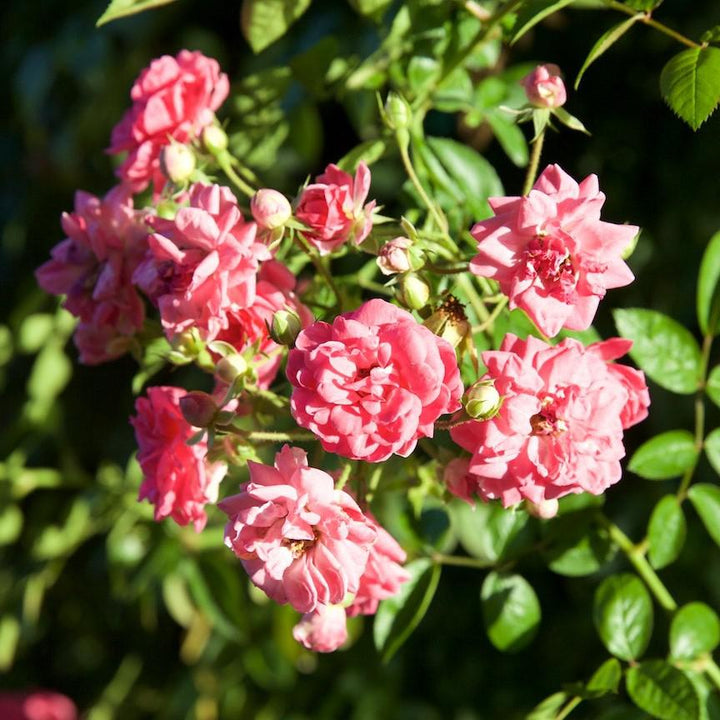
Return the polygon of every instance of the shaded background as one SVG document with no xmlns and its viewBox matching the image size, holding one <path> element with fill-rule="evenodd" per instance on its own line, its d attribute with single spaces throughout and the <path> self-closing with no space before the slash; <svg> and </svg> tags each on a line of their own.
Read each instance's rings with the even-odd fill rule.
<svg viewBox="0 0 720 720">
<path fill-rule="evenodd" d="M 527 562 L 522 570 L 537 590 L 545 616 L 537 639 L 518 655 L 502 655 L 485 639 L 479 601 L 482 573 L 446 568 L 428 617 L 387 667 L 377 661 L 369 628 L 349 651 L 314 658 L 298 650 L 288 637 L 295 615 L 283 609 L 273 611 L 248 595 L 244 578 L 224 552 L 187 546 L 173 528 L 137 524 L 111 532 L 119 521 L 118 508 L 134 495 L 139 479 L 123 472 L 135 445 L 126 419 L 134 404 L 129 389 L 135 365 L 127 359 L 93 369 L 76 365 L 56 399 L 47 384 L 64 372 L 62 322 L 50 331 L 25 323 L 29 316 L 54 312 L 55 303 L 36 287 L 32 273 L 62 236 L 58 216 L 71 208 L 76 188 L 102 195 L 114 183 L 110 159 L 103 153 L 112 128 L 127 106 L 129 87 L 153 57 L 188 47 L 216 57 L 233 82 L 264 63 L 282 63 L 331 31 L 370 51 L 377 42 L 375 27 L 338 2 L 318 0 L 287 38 L 254 59 L 240 33 L 238 7 L 222 0 L 185 1 L 94 29 L 105 2 L 46 0 L 41 3 L 8 2 L 0 28 L 0 55 L 8 84 L 0 128 L 3 185 L 0 200 L 0 319 L 11 331 L 0 334 L 0 459 L 0 508 L 17 507 L 25 520 L 14 534 L 14 514 L 0 509 L 0 688 L 44 687 L 65 692 L 94 717 L 215 717 L 299 718 L 516 718 L 566 682 L 589 677 L 606 655 L 589 619 L 597 577 L 573 579 L 552 575 L 539 563 Z M 586 123 L 593 137 L 566 132 L 548 136 L 543 157 L 578 178 L 595 171 L 607 196 L 604 219 L 641 225 L 644 234 L 630 263 L 639 280 L 627 289 L 611 291 L 607 305 L 649 307 L 666 312 L 696 332 L 694 297 L 697 269 L 704 245 L 720 227 L 720 112 L 694 133 L 661 103 L 658 86 L 659 69 L 681 47 L 646 27 L 636 27 L 589 70 L 578 93 L 571 92 L 567 108 Z M 329 99 L 298 113 L 276 174 L 276 186 L 292 195 L 307 174 L 315 174 L 359 141 L 341 105 Z M 609 12 L 571 11 L 552 18 L 512 50 L 511 61 L 556 62 L 572 81 L 595 38 L 620 17 Z M 680 602 L 699 599 L 720 606 L 720 555 L 693 521 L 682 559 L 663 574 Z M 652 503 L 668 490 L 668 483 L 649 483 L 630 475 L 608 493 L 608 511 L 634 538 L 642 535 Z M 188 558 L 202 551 L 201 583 L 212 596 L 204 610 L 215 632 L 191 623 L 189 633 L 180 626 L 182 606 L 167 613 L 167 597 L 177 589 L 162 576 L 188 577 Z M 663 430 L 691 426 L 692 401 L 652 387 L 652 417 L 630 436 L 631 445 Z M 691 37 L 720 22 L 719 3 L 666 0 L 656 16 Z M 523 176 L 492 142 L 484 149 L 510 194 L 519 193 Z M 615 710 L 612 702 L 580 708 L 578 717 L 643 717 L 637 710 Z M 48 536 L 47 529 L 62 528 L 73 511 L 88 517 L 77 537 Z M 378 199 L 394 214 L 394 180 L 373 177 Z M 28 386 L 39 349 L 57 344 L 47 361 L 51 369 Z M 615 333 L 607 306 L 596 322 L 603 337 Z M 30 490 L 18 498 L 16 463 L 32 470 L 23 480 Z M 434 134 L 455 134 L 454 119 L 435 120 Z M 664 654 L 662 619 L 650 654 Z M 715 481 L 710 468 L 702 464 L 697 479 Z M 56 476 L 33 474 L 32 468 L 58 468 Z M 710 414 L 708 429 L 717 424 L 717 413 Z M 15 632 L 11 617 L 22 618 Z M 43 386 L 51 399 L 43 405 Z"/>
</svg>

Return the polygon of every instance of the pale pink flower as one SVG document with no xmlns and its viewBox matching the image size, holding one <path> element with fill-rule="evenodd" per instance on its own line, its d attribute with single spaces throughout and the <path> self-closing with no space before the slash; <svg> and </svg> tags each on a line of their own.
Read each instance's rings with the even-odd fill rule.
<svg viewBox="0 0 720 720">
<path fill-rule="evenodd" d="M 283 194 L 276 190 L 268 188 L 262 188 L 257 191 L 251 200 L 250 208 L 254 219 L 259 227 L 269 230 L 275 230 L 284 226 L 292 216 L 292 209 L 289 201 Z"/>
<path fill-rule="evenodd" d="M 136 416 L 130 418 L 139 448 L 137 457 L 143 472 L 144 478 L 139 493 L 139 500 L 147 499 L 155 505 L 155 521 L 171 516 L 180 526 L 193 523 L 196 531 L 201 531 L 206 523 L 205 504 L 216 502 L 219 485 L 226 472 L 226 465 L 221 462 L 209 462 L 206 457 L 208 448 L 205 439 L 190 446 L 187 442 L 197 431 L 184 418 L 180 409 L 180 400 L 187 392 L 178 387 L 150 387 L 147 392 L 147 397 L 141 397 L 135 402 Z"/>
<path fill-rule="evenodd" d="M 199 136 L 203 128 L 213 123 L 216 112 L 229 93 L 229 80 L 221 71 L 217 62 L 196 51 L 182 50 L 175 58 L 165 55 L 152 61 L 149 67 L 142 71 L 131 90 L 133 104 L 113 130 L 108 153 L 115 154 L 128 151 L 127 157 L 115 173 L 136 192 L 143 190 L 152 182 L 157 193 L 163 187 L 165 180 L 161 172 L 159 159 L 162 148 L 172 142 L 185 143 Z"/>
<path fill-rule="evenodd" d="M 78 714 L 75 704 L 66 696 L 58 693 L 45 690 L 39 690 L 28 693 L 18 692 L 0 692 L 0 719 L 5 720 L 77 720 Z"/>
<path fill-rule="evenodd" d="M 245 222 L 233 194 L 228 188 L 217 185 L 194 184 L 189 191 L 189 207 L 181 207 L 173 220 L 156 217 L 151 220 L 156 232 L 149 237 L 150 250 L 146 259 L 136 270 L 133 279 L 158 307 L 166 335 L 170 338 L 192 327 L 197 328 L 204 340 L 211 340 L 230 325 L 229 315 L 254 304 L 256 296 L 256 277 L 260 262 L 271 257 L 267 247 L 256 240 L 256 226 L 254 222 Z"/>
<path fill-rule="evenodd" d="M 333 478 L 325 472 L 308 466 L 305 451 L 285 445 L 276 456 L 274 468 L 249 461 L 250 481 L 241 487 L 241 492 L 222 501 L 219 506 L 229 517 L 225 532 L 225 542 L 241 560 L 253 583 L 279 604 L 288 603 L 301 613 L 311 613 L 320 605 L 340 604 L 348 593 L 356 593 L 377 533 L 350 495 L 334 488 Z"/>
<path fill-rule="evenodd" d="M 325 256 L 350 241 L 358 246 L 368 235 L 372 227 L 372 215 L 375 205 L 375 200 L 364 205 L 370 188 L 371 177 L 367 164 L 360 162 L 354 178 L 333 164 L 328 165 L 324 173 L 316 178 L 316 182 L 305 187 L 299 198 L 295 215 L 298 221 L 311 228 L 301 234 Z"/>
<path fill-rule="evenodd" d="M 434 424 L 440 415 L 458 410 L 463 388 L 452 346 L 415 321 L 410 313 L 379 299 L 372 299 L 355 311 L 336 317 L 332 324 L 317 321 L 300 333 L 288 357 L 287 376 L 294 387 L 291 398 L 291 411 L 298 424 L 318 435 L 325 450 L 345 457 L 379 463 L 395 453 L 405 457 L 412 452 L 419 438 L 433 436 Z"/>
<path fill-rule="evenodd" d="M 335 651 L 347 641 L 346 610 L 340 605 L 325 605 L 319 604 L 312 612 L 304 614 L 299 622 L 293 629 L 293 638 L 309 650 L 326 653 Z"/>
<path fill-rule="evenodd" d="M 521 83 L 525 90 L 527 98 L 532 105 L 542 108 L 556 108 L 564 105 L 568 97 L 559 66 L 553 64 L 538 65 L 534 70 L 522 79 Z"/>
<path fill-rule="evenodd" d="M 406 553 L 393 537 L 382 527 L 370 513 L 366 513 L 367 520 L 376 529 L 377 537 L 370 550 L 366 567 L 360 579 L 359 587 L 351 605 L 347 609 L 347 615 L 351 617 L 359 614 L 372 615 L 376 613 L 380 601 L 395 596 L 399 591 L 402 584 L 410 579 L 410 575 L 402 566 L 406 559 Z"/>
<path fill-rule="evenodd" d="M 385 244 L 381 249 L 377 258 L 377 264 L 379 268 L 384 275 L 392 275 L 409 271 L 412 267 L 409 251 L 412 245 L 412 241 L 404 237 L 396 237 Z"/>
<path fill-rule="evenodd" d="M 128 340 L 142 327 L 145 315 L 143 302 L 132 282 L 132 274 L 146 253 L 148 230 L 144 223 L 147 214 L 135 210 L 128 189 L 117 185 L 102 199 L 82 191 L 76 192 L 74 213 L 63 213 L 61 220 L 63 230 L 69 236 L 51 250 L 52 258 L 36 270 L 36 279 L 43 290 L 56 295 L 65 295 L 63 306 L 81 321 L 74 339 L 80 351 L 80 361 L 87 364 L 100 363 L 122 354 L 128 347 Z"/>
<path fill-rule="evenodd" d="M 477 485 L 477 480 L 469 473 L 470 459 L 465 457 L 451 459 L 443 469 L 442 480 L 449 491 L 454 495 L 474 506 L 474 495 Z"/>
<path fill-rule="evenodd" d="M 216 339 L 229 343 L 240 353 L 252 346 L 256 347 L 254 366 L 258 376 L 258 386 L 265 389 L 273 382 L 282 359 L 283 348 L 271 339 L 268 328 L 272 323 L 273 316 L 278 310 L 287 309 L 294 311 L 300 319 L 303 326 L 310 324 L 314 318 L 309 309 L 298 300 L 295 294 L 296 278 L 283 264 L 275 260 L 269 260 L 261 264 L 257 277 L 255 300 L 250 306 L 238 309 L 227 315 L 228 326 L 218 334 Z"/>
<path fill-rule="evenodd" d="M 496 216 L 475 224 L 471 231 L 478 244 L 478 253 L 469 265 L 472 273 L 497 280 L 503 293 L 510 298 L 510 308 L 521 307 L 545 335 L 554 336 L 563 328 L 581 330 L 589 327 L 606 289 L 628 285 L 634 277 L 620 255 L 638 232 L 638 227 L 604 222 L 599 219 L 605 196 L 599 191 L 597 176 L 591 175 L 578 184 L 557 165 L 549 165 L 540 176 L 528 196 L 496 198 L 488 200 Z"/>
<path fill-rule="evenodd" d="M 468 500 L 470 488 L 486 500 L 500 498 L 505 506 L 512 506 L 525 499 L 538 506 L 571 493 L 587 492 L 598 495 L 621 478 L 620 460 L 624 455 L 623 430 L 644 417 L 649 400 L 642 373 L 633 374 L 631 382 L 606 359 L 616 356 L 624 341 L 609 340 L 586 348 L 575 340 L 567 339 L 553 347 L 531 336 L 525 341 L 508 334 L 499 351 L 487 351 L 481 355 L 489 373 L 484 378 L 493 380 L 503 400 L 498 414 L 489 420 L 467 422 L 450 429 L 453 440 L 473 454 L 464 479 L 460 478 L 461 467 L 454 468 L 449 489 Z M 465 484 L 474 480 L 474 488 Z"/>
</svg>

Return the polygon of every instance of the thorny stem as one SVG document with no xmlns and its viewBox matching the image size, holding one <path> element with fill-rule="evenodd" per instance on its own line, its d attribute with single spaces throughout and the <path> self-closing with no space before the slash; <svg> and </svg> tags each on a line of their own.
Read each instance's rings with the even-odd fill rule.
<svg viewBox="0 0 720 720">
<path fill-rule="evenodd" d="M 705 46 L 696 42 L 667 26 L 653 19 L 650 12 L 648 12 L 639 16 L 638 20 L 643 23 L 674 39 L 685 46 L 692 48 L 700 49 Z M 630 7 L 615 0 L 605 0 L 607 5 L 611 8 L 632 16 L 637 16 L 637 11 Z"/>
<path fill-rule="evenodd" d="M 546 128 L 543 128 L 532 143 L 532 151 L 527 170 L 522 194 L 527 197 L 535 181 L 544 142 Z"/>
</svg>

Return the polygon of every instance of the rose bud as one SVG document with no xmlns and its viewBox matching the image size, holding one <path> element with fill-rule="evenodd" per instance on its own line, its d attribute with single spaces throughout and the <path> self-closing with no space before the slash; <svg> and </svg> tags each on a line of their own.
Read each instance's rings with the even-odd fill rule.
<svg viewBox="0 0 720 720">
<path fill-rule="evenodd" d="M 189 181 L 196 167 L 196 160 L 195 155 L 191 148 L 186 145 L 178 143 L 172 143 L 163 148 L 160 154 L 160 165 L 163 175 L 175 184 L 183 184 Z"/>
<path fill-rule="evenodd" d="M 492 380 L 482 380 L 473 384 L 467 391 L 464 398 L 464 403 L 467 414 L 471 417 L 476 419 L 485 420 L 495 416 L 499 410 L 502 403 L 502 398 L 496 389 Z"/>
<path fill-rule="evenodd" d="M 185 420 L 191 425 L 195 427 L 202 428 L 208 427 L 213 424 L 218 411 L 218 407 L 214 399 L 207 393 L 200 391 L 192 391 L 180 398 L 179 403 L 180 409 Z"/>
<path fill-rule="evenodd" d="M 284 195 L 274 189 L 264 188 L 257 191 L 251 200 L 250 207 L 253 217 L 259 226 L 264 229 L 273 230 L 283 227 L 292 216 L 292 209 L 289 201 Z"/>
<path fill-rule="evenodd" d="M 538 66 L 521 81 L 529 101 L 533 105 L 540 108 L 556 108 L 561 106 L 566 102 L 567 96 L 565 87 L 559 66 L 552 64 Z"/>
</svg>

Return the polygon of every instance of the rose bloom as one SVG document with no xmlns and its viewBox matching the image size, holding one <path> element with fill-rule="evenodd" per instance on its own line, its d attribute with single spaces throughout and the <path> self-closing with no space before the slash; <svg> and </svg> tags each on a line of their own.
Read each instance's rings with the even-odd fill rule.
<svg viewBox="0 0 720 720">
<path fill-rule="evenodd" d="M 61 694 L 45 690 L 41 690 L 28 693 L 12 692 L 0 692 L 0 719 L 5 720 L 77 720 L 78 714 L 75 704 L 67 697 Z"/>
<path fill-rule="evenodd" d="M 186 391 L 176 387 L 150 387 L 147 392 L 147 397 L 141 397 L 135 402 L 136 416 L 130 418 L 139 447 L 138 458 L 144 477 L 139 493 L 139 500 L 147 499 L 155 505 L 155 521 L 171 516 L 179 525 L 193 524 L 198 533 L 204 528 L 207 519 L 204 506 L 217 500 L 219 485 L 227 470 L 223 462 L 209 462 L 206 457 L 208 447 L 205 439 L 190 446 L 187 442 L 197 431 L 184 418 L 179 404 Z"/>
<path fill-rule="evenodd" d="M 525 341 L 508 334 L 499 351 L 484 351 L 482 358 L 488 370 L 485 379 L 492 379 L 503 400 L 499 413 L 487 421 L 469 421 L 451 429 L 452 440 L 473 454 L 466 471 L 460 463 L 445 472 L 449 490 L 469 501 L 472 490 L 485 500 L 500 498 L 505 506 L 512 506 L 525 499 L 537 506 L 546 507 L 543 503 L 573 493 L 588 492 L 597 496 L 621 478 L 620 459 L 625 455 L 622 431 L 647 416 L 649 397 L 642 372 L 608 362 L 631 347 L 629 341 L 613 339 L 586 347 L 569 338 L 553 347 L 531 336 Z"/>
<path fill-rule="evenodd" d="M 175 58 L 165 55 L 155 60 L 140 74 L 131 90 L 133 104 L 113 130 L 108 154 L 116 154 L 127 151 L 127 157 L 115 172 L 135 193 L 144 190 L 152 180 L 156 192 L 160 191 L 166 181 L 159 166 L 161 149 L 172 142 L 185 143 L 199 136 L 202 129 L 214 122 L 214 113 L 228 96 L 229 84 L 227 76 L 221 73 L 217 62 L 196 51 L 182 50 Z"/>
<path fill-rule="evenodd" d="M 211 340 L 230 325 L 229 315 L 254 304 L 256 296 L 256 277 L 260 262 L 271 257 L 266 245 L 256 241 L 256 226 L 254 222 L 245 222 L 234 195 L 228 188 L 217 185 L 194 184 L 189 191 L 189 207 L 181 207 L 173 220 L 156 217 L 151 220 L 156 232 L 149 237 L 149 254 L 132 277 L 137 284 L 159 308 L 162 324 L 169 339 L 189 328 L 196 327 L 205 340 Z"/>
<path fill-rule="evenodd" d="M 62 214 L 61 225 L 68 237 L 52 249 L 52 258 L 35 271 L 38 284 L 48 293 L 66 296 L 62 306 L 81 320 L 75 335 L 75 342 L 80 352 L 80 361 L 86 364 L 96 364 L 112 359 L 126 351 L 129 339 L 142 327 L 145 315 L 143 302 L 131 280 L 134 271 L 146 253 L 148 230 L 144 223 L 147 214 L 134 210 L 132 199 L 126 187 L 114 187 L 103 199 L 82 191 L 75 193 L 75 212 Z"/>
<path fill-rule="evenodd" d="M 335 651 L 347 641 L 346 610 L 340 605 L 319 605 L 310 613 L 305 613 L 298 624 L 293 629 L 293 638 L 309 650 L 326 653 Z"/>
<path fill-rule="evenodd" d="M 220 502 L 219 506 L 229 517 L 225 532 L 225 542 L 241 560 L 253 583 L 276 602 L 289 604 L 301 613 L 311 613 L 320 605 L 340 604 L 348 593 L 355 594 L 368 561 L 370 546 L 376 541 L 377 533 L 348 492 L 334 489 L 334 480 L 329 474 L 308 466 L 305 451 L 285 445 L 276 456 L 273 468 L 249 460 L 250 480 L 241 487 L 241 492 Z"/>
<path fill-rule="evenodd" d="M 567 97 L 566 89 L 558 66 L 553 64 L 538 65 L 534 70 L 522 79 L 521 83 L 525 90 L 528 99 L 531 104 L 540 108 L 556 108 L 565 104 Z"/>
<path fill-rule="evenodd" d="M 288 357 L 287 376 L 294 387 L 291 397 L 291 411 L 298 424 L 317 434 L 325 450 L 353 459 L 379 463 L 395 453 L 405 457 L 412 452 L 419 438 L 432 436 L 438 416 L 458 410 L 463 389 L 454 350 L 450 344 L 416 322 L 408 312 L 380 299 L 367 302 L 355 311 L 337 316 L 332 324 L 315 322 L 300 333 Z"/>
<path fill-rule="evenodd" d="M 606 289 L 627 285 L 635 278 L 620 255 L 639 230 L 635 226 L 607 223 L 599 219 L 605 196 L 599 191 L 597 177 L 592 174 L 578 184 L 557 165 L 549 165 L 540 176 L 527 197 L 493 198 L 488 200 L 496 216 L 475 224 L 470 233 L 478 242 L 478 253 L 470 264 L 471 271 L 477 275 L 495 279 L 509 299 L 510 308 L 521 307 L 545 335 L 554 336 L 563 328 L 581 330 L 589 327 Z"/>
<path fill-rule="evenodd" d="M 328 165 L 324 173 L 316 178 L 316 182 L 305 187 L 298 200 L 295 217 L 311 229 L 302 232 L 304 237 L 324 255 L 331 253 L 349 241 L 359 245 L 368 235 L 372 227 L 372 217 L 375 201 L 364 205 L 369 191 L 371 179 L 370 172 L 366 164 L 361 162 L 358 167 L 354 178 L 333 164 Z"/>
<path fill-rule="evenodd" d="M 283 348 L 271 339 L 268 328 L 276 312 L 283 309 L 288 309 L 297 313 L 303 326 L 309 325 L 313 319 L 311 311 L 298 300 L 294 292 L 296 285 L 296 279 L 286 266 L 275 260 L 269 260 L 261 264 L 257 277 L 255 299 L 252 305 L 227 314 L 228 327 L 219 333 L 216 339 L 229 343 L 241 353 L 252 345 L 256 346 L 257 351 L 254 358 L 254 364 L 258 377 L 258 386 L 266 390 L 274 380 L 282 359 Z"/>
</svg>

